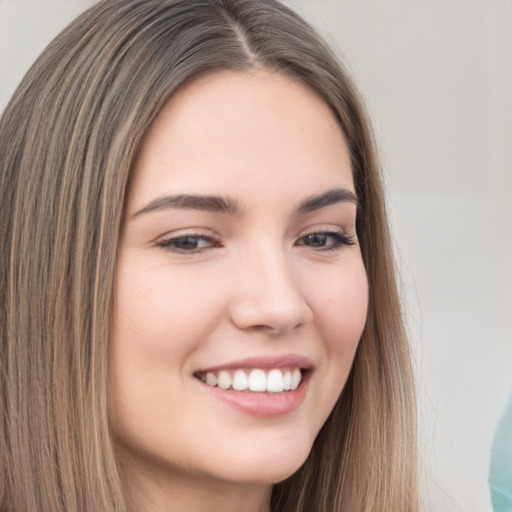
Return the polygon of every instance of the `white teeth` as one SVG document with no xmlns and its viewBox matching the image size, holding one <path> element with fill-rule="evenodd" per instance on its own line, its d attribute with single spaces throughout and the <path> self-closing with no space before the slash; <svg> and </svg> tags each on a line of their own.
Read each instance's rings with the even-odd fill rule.
<svg viewBox="0 0 512 512">
<path fill-rule="evenodd" d="M 231 372 L 224 370 L 197 375 L 202 381 L 211 386 L 225 390 L 232 389 L 238 391 L 242 391 L 249 390 L 255 392 L 267 392 L 278 393 L 297 389 L 302 379 L 302 374 L 300 368 L 296 368 L 292 370 L 271 369 L 266 372 L 261 369 L 254 369 L 248 373 L 241 369 Z"/>
<path fill-rule="evenodd" d="M 267 391 L 274 392 L 280 392 L 284 390 L 283 381 L 283 376 L 280 370 L 275 369 L 270 372 L 267 377 Z"/>
<path fill-rule="evenodd" d="M 220 371 L 218 377 L 218 382 L 217 384 L 219 388 L 226 390 L 230 388 L 232 384 L 232 380 L 231 377 L 227 371 Z"/>
<path fill-rule="evenodd" d="M 291 377 L 291 390 L 295 390 L 298 386 L 301 381 L 302 375 L 299 369 L 294 369 L 292 374 Z"/>
<path fill-rule="evenodd" d="M 217 377 L 214 373 L 210 372 L 207 372 L 206 377 L 206 383 L 211 386 L 216 386 L 218 381 L 217 378 Z"/>
<path fill-rule="evenodd" d="M 237 370 L 234 374 L 233 378 L 233 382 L 232 386 L 234 390 L 242 391 L 243 390 L 247 389 L 249 386 L 249 380 L 247 376 L 244 371 L 240 370 Z"/>
<path fill-rule="evenodd" d="M 286 371 L 284 374 L 283 379 L 283 389 L 287 391 L 291 389 L 291 373 L 290 371 Z"/>
<path fill-rule="evenodd" d="M 255 369 L 250 372 L 249 378 L 249 389 L 252 391 L 257 391 L 261 392 L 267 390 L 267 379 L 264 371 L 259 369 Z"/>
</svg>

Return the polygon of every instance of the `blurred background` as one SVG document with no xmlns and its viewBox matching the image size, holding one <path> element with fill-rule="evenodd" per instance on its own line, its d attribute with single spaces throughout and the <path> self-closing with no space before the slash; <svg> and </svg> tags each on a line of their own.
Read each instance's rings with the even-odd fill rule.
<svg viewBox="0 0 512 512">
<path fill-rule="evenodd" d="M 487 483 L 493 434 L 512 390 L 512 0 L 286 0 L 287 4 L 304 16 L 337 48 L 366 100 L 381 153 L 412 346 L 414 350 L 420 400 L 421 443 L 426 512 L 491 512 L 491 502 Z M 94 2 L 83 0 L 0 0 L 0 107 L 2 111 L 20 79 L 47 43 L 76 15 Z"/>
</svg>

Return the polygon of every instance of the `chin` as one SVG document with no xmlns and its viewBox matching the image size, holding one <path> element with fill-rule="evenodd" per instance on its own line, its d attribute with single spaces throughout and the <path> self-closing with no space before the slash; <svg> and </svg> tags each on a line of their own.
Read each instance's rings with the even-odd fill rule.
<svg viewBox="0 0 512 512">
<path fill-rule="evenodd" d="M 276 448 L 270 445 L 268 449 L 254 448 L 254 452 L 241 454 L 233 461 L 229 462 L 225 465 L 225 469 L 229 467 L 229 470 L 225 472 L 225 479 L 240 483 L 248 483 L 268 485 L 276 484 L 285 480 L 291 476 L 304 464 L 310 452 L 311 447 L 310 443 L 299 445 L 288 446 L 284 443 Z M 250 450 L 248 446 L 247 453 Z"/>
</svg>

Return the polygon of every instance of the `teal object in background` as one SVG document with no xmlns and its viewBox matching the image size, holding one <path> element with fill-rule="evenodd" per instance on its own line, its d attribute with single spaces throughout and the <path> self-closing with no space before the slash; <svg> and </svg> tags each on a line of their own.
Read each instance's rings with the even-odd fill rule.
<svg viewBox="0 0 512 512">
<path fill-rule="evenodd" d="M 498 426 L 494 439 L 491 457 L 491 465 L 489 477 L 489 484 L 493 508 L 493 512 L 512 512 L 512 394 L 509 399 L 505 413 Z"/>
</svg>

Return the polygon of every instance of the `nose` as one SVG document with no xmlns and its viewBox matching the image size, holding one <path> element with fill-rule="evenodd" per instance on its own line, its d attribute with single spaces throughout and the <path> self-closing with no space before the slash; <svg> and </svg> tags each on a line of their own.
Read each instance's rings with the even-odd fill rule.
<svg viewBox="0 0 512 512">
<path fill-rule="evenodd" d="M 303 289 L 299 274 L 284 251 L 268 251 L 262 250 L 257 252 L 253 249 L 250 256 L 242 257 L 235 272 L 235 288 L 230 308 L 230 315 L 232 323 L 238 328 L 244 330 L 262 331 L 275 335 L 281 335 L 294 330 L 312 320 L 313 314 L 311 309 L 306 300 L 306 293 Z"/>
</svg>

